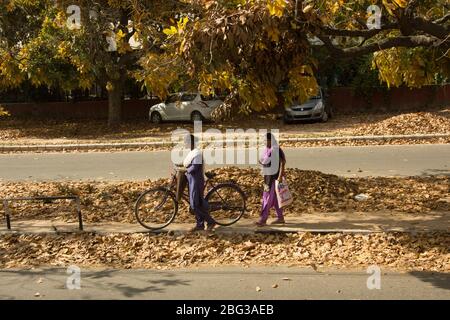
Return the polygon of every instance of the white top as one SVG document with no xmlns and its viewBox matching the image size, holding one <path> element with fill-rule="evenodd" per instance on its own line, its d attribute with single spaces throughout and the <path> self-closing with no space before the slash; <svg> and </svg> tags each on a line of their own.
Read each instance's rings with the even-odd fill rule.
<svg viewBox="0 0 450 320">
<path fill-rule="evenodd" d="M 202 153 L 199 149 L 195 148 L 196 149 L 191 150 L 186 157 L 183 162 L 184 167 L 186 167 L 186 168 L 192 164 L 202 164 L 203 162 L 203 158 Z"/>
</svg>

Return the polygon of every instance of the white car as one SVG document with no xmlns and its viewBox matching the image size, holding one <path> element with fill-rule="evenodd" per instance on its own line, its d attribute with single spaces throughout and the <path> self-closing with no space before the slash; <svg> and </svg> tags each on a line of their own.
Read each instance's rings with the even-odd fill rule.
<svg viewBox="0 0 450 320">
<path fill-rule="evenodd" d="M 223 101 L 213 96 L 210 97 L 204 96 L 199 93 L 177 93 L 169 95 L 166 101 L 152 106 L 149 111 L 149 118 L 151 122 L 157 124 L 163 121 L 199 121 L 211 119 L 211 114 L 213 110 L 221 105 Z"/>
</svg>

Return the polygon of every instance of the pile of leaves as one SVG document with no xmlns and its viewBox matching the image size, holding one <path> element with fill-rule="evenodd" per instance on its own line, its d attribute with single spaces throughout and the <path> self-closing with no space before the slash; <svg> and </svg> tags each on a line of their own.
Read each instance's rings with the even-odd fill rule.
<svg viewBox="0 0 450 320">
<path fill-rule="evenodd" d="M 298 142 L 292 141 L 282 142 L 280 146 L 287 147 L 293 147 L 297 148 L 302 147 L 313 147 L 336 146 L 362 146 L 393 145 L 405 145 L 428 144 L 450 144 L 450 137 L 441 137 L 439 138 L 415 139 L 393 139 L 371 140 L 328 140 L 308 142 Z M 366 133 L 361 134 L 366 136 Z"/>
<path fill-rule="evenodd" d="M 450 133 L 450 110 L 443 110 L 445 111 L 432 113 L 430 112 L 422 112 L 402 114 L 388 118 L 384 120 L 367 125 L 364 125 L 354 129 L 353 132 L 356 135 L 400 135 L 423 134 L 429 134 Z"/>
<path fill-rule="evenodd" d="M 369 235 L 353 234 L 327 234 L 323 235 L 306 233 L 297 234 L 264 234 L 246 235 L 186 234 L 182 235 L 170 234 L 151 235 L 147 234 L 117 235 L 78 234 L 62 235 L 0 235 L 0 268 L 18 268 L 49 265 L 60 266 L 77 265 L 81 267 L 134 268 L 154 268 L 159 269 L 196 266 L 243 265 L 271 265 L 312 266 L 315 270 L 319 267 L 349 267 L 364 268 L 374 264 L 384 268 L 395 270 L 410 270 L 450 272 L 450 237 L 449 233 L 405 234 L 382 233 Z"/>
<path fill-rule="evenodd" d="M 152 137 L 157 138 L 161 135 L 176 129 L 176 125 L 164 124 L 157 126 L 152 126 L 145 120 L 126 121 L 114 127 L 109 127 L 105 121 L 101 120 L 88 119 L 84 120 L 73 120 L 67 121 L 55 119 L 32 119 L 8 118 L 2 120 L 0 132 L 0 139 L 15 141 L 22 139 L 63 140 L 67 139 L 80 140 L 87 142 L 91 140 L 99 141 L 104 140 L 112 140 L 131 139 L 145 137 Z"/>
<path fill-rule="evenodd" d="M 450 189 L 450 177 L 444 176 L 400 178 L 346 178 L 320 172 L 295 169 L 287 169 L 287 178 L 290 188 L 294 195 L 294 203 L 286 210 L 286 214 L 294 216 L 310 212 L 329 212 L 348 211 L 369 212 L 386 210 L 400 212 L 421 213 L 433 210 L 450 210 L 448 202 L 441 202 L 443 198 L 448 197 Z M 11 197 L 34 196 L 79 195 L 81 201 L 83 217 L 88 222 L 136 222 L 133 211 L 135 201 L 142 192 L 153 187 L 169 184 L 167 179 L 160 179 L 156 181 L 128 182 L 12 182 L 0 183 L 0 198 Z M 256 169 L 229 167 L 213 170 L 218 174 L 213 182 L 235 181 L 247 195 L 247 210 L 246 217 L 256 217 L 260 214 L 263 183 L 260 171 Z M 68 221 L 76 221 L 75 206 L 66 200 L 52 204 L 43 204 L 39 202 L 25 202 L 9 204 L 14 219 L 41 219 L 56 218 Z M 185 202 L 179 209 L 178 221 L 192 221 L 192 215 L 188 212 L 188 207 Z M 355 200 L 355 196 L 361 193 L 369 195 L 368 199 L 362 202 Z"/>
</svg>

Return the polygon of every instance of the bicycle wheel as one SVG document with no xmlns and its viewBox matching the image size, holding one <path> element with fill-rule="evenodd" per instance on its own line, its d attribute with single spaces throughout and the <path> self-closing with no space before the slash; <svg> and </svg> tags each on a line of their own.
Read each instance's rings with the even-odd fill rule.
<svg viewBox="0 0 450 320">
<path fill-rule="evenodd" d="M 219 184 L 215 186 L 207 193 L 206 200 L 208 201 L 210 208 L 210 214 L 219 225 L 225 226 L 229 226 L 237 222 L 243 215 L 246 209 L 246 202 L 245 195 L 241 189 L 236 185 L 232 183 L 225 183 L 223 184 Z"/>
<path fill-rule="evenodd" d="M 139 223 L 144 227 L 151 230 L 157 230 L 162 229 L 170 224 L 174 219 L 178 210 L 178 204 L 173 193 L 165 188 L 161 187 L 159 188 L 151 189 L 140 195 L 135 204 L 135 216 Z"/>
</svg>

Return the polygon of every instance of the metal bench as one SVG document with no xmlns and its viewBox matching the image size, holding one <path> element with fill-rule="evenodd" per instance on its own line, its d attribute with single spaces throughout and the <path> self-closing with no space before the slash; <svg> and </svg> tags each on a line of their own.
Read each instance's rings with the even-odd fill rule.
<svg viewBox="0 0 450 320">
<path fill-rule="evenodd" d="M 78 196 L 55 196 L 51 197 L 30 197 L 14 198 L 10 198 L 2 199 L 5 215 L 7 227 L 8 230 L 11 230 L 11 220 L 9 207 L 9 203 L 15 202 L 26 201 L 43 201 L 44 204 L 48 203 L 52 203 L 57 200 L 71 200 L 75 201 L 76 205 L 77 213 L 78 217 L 79 229 L 81 232 L 83 229 L 83 223 L 81 211 L 81 207 L 80 200 Z"/>
</svg>

